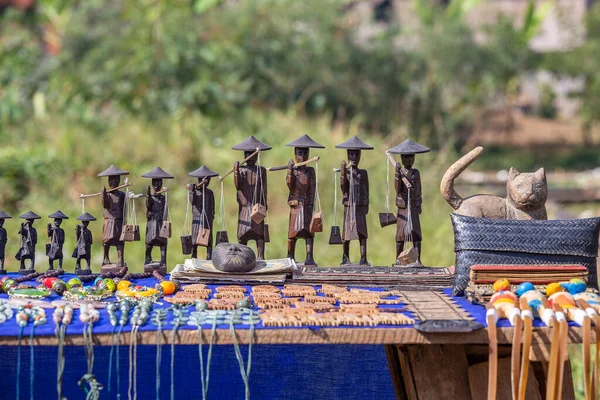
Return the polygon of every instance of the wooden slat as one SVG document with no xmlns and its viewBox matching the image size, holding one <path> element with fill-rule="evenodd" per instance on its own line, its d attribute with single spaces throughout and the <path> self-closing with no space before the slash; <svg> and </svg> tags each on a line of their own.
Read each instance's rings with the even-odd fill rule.
<svg viewBox="0 0 600 400">
<path fill-rule="evenodd" d="M 405 344 L 487 344 L 487 331 L 483 329 L 467 334 L 423 334 L 412 328 L 375 328 L 299 328 L 259 329 L 255 330 L 254 343 L 259 344 Z M 196 330 L 180 330 L 176 344 L 198 344 Z M 533 332 L 533 344 L 546 344 L 550 342 L 547 328 L 540 328 Z M 216 329 L 215 344 L 233 344 L 229 329 Z M 139 332 L 138 344 L 156 344 L 156 331 L 151 331 Z M 502 344 L 511 343 L 513 328 L 499 328 L 498 333 L 498 341 Z M 572 343 L 582 343 L 582 330 L 578 327 L 572 327 L 569 333 L 568 340 Z M 35 336 L 34 345 L 56 345 L 56 338 L 52 336 Z M 111 345 L 111 334 L 93 334 L 95 345 Z M 81 335 L 66 335 L 65 345 L 83 345 L 83 339 Z M 16 336 L 2 336 L 0 340 L 0 345 L 16 345 L 18 341 Z M 248 329 L 237 329 L 236 331 L 241 343 L 248 343 Z M 163 332 L 163 343 L 170 343 L 170 326 L 168 331 Z M 121 342 L 127 345 L 130 337 L 129 332 L 124 332 L 121 337 Z M 210 330 L 206 329 L 203 333 L 204 342 L 209 340 Z M 591 340 L 595 341 L 595 333 Z"/>
</svg>

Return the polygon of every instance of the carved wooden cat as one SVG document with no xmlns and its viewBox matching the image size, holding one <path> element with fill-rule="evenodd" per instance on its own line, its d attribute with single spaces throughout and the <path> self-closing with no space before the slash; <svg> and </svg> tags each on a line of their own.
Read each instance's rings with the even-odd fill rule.
<svg viewBox="0 0 600 400">
<path fill-rule="evenodd" d="M 510 168 L 507 181 L 507 198 L 490 195 L 474 195 L 463 199 L 454 189 L 454 180 L 472 163 L 483 153 L 483 147 L 477 147 L 458 160 L 447 170 L 442 179 L 440 189 L 444 198 L 457 214 L 475 217 L 482 217 L 498 219 L 525 220 L 543 220 L 547 219 L 545 204 L 548 192 L 545 172 L 543 168 L 533 173 L 521 173 L 514 168 Z"/>
</svg>

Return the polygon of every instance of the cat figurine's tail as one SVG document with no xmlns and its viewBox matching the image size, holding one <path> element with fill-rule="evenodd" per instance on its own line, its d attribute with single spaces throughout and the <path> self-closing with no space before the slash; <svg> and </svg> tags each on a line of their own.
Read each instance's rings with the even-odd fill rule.
<svg viewBox="0 0 600 400">
<path fill-rule="evenodd" d="M 454 180 L 471 164 L 483 153 L 483 147 L 476 147 L 457 161 L 447 170 L 442 179 L 440 187 L 440 190 L 444 198 L 453 209 L 456 210 L 461 206 L 463 199 L 454 189 Z"/>
</svg>

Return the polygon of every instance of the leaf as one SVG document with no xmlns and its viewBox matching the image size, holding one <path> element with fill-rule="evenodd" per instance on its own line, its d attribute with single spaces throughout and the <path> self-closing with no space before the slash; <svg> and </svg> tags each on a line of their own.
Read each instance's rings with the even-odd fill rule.
<svg viewBox="0 0 600 400">
<path fill-rule="evenodd" d="M 221 3 L 221 0 L 195 0 L 193 7 L 194 12 L 198 14 L 202 14 L 206 12 L 211 9 L 215 8 L 217 6 Z"/>
</svg>

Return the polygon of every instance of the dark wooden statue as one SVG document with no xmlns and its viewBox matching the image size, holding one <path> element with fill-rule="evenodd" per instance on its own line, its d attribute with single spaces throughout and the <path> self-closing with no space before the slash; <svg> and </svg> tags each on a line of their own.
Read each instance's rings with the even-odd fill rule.
<svg viewBox="0 0 600 400">
<path fill-rule="evenodd" d="M 422 200 L 421 180 L 419 171 L 413 167 L 415 159 L 415 154 L 425 153 L 431 150 L 407 138 L 404 142 L 388 150 L 387 153 L 392 154 L 401 154 L 401 163 L 395 163 L 395 174 L 394 185 L 396 193 L 397 219 L 396 246 L 396 258 L 400 255 L 404 249 L 405 243 L 407 240 L 406 234 L 410 231 L 413 245 L 417 251 L 420 261 L 422 237 L 420 219 Z M 409 220 L 409 213 L 412 230 L 406 227 Z M 410 193 L 410 204 L 409 201 L 409 191 Z"/>
<path fill-rule="evenodd" d="M 151 171 L 142 175 L 142 177 L 152 179 L 151 185 L 147 186 L 146 195 L 147 222 L 145 243 L 146 247 L 145 252 L 145 261 L 144 272 L 152 272 L 157 269 L 162 276 L 166 275 L 167 271 L 167 246 L 171 231 L 170 221 L 168 221 L 168 206 L 166 193 L 168 189 L 163 188 L 163 179 L 173 179 L 174 177 L 166 172 L 161 167 L 157 167 Z M 152 249 L 156 246 L 160 248 L 160 261 L 156 262 L 152 260 Z"/>
<path fill-rule="evenodd" d="M 86 212 L 77 218 L 78 221 L 82 221 L 82 224 L 77 224 L 75 229 L 76 235 L 76 245 L 72 257 L 76 259 L 76 263 L 75 274 L 80 275 L 88 275 L 92 273 L 91 268 L 91 247 L 93 243 L 93 238 L 92 233 L 88 228 L 89 223 L 97 218 Z M 82 269 L 81 266 L 81 260 L 85 260 L 88 268 Z"/>
<path fill-rule="evenodd" d="M 54 261 L 58 259 L 59 269 L 63 270 L 63 247 L 65 240 L 65 233 L 61 226 L 63 219 L 69 219 L 61 210 L 58 210 L 47 217 L 54 218 L 54 224 L 49 223 L 47 227 L 47 235 L 50 239 L 50 243 L 47 247 L 47 255 L 49 259 L 49 270 L 54 270 Z"/>
<path fill-rule="evenodd" d="M 121 235 L 125 219 L 126 207 L 126 194 L 120 190 L 118 190 L 131 185 L 127 182 L 120 186 L 120 179 L 121 175 L 128 175 L 128 172 L 111 165 L 109 168 L 97 175 L 99 177 L 108 177 L 109 190 L 104 186 L 102 192 L 89 195 L 80 195 L 81 198 L 100 196 L 104 210 L 104 221 L 102 237 L 104 252 L 104 256 L 102 264 L 102 273 L 117 272 L 126 265 L 124 261 L 124 240 L 121 240 Z M 117 248 L 117 263 L 111 263 L 109 255 L 111 245 Z"/>
<path fill-rule="evenodd" d="M 359 240 L 361 257 L 358 265 L 369 265 L 367 258 L 367 241 L 368 237 L 367 224 L 367 215 L 369 211 L 369 187 L 368 174 L 366 170 L 357 168 L 360 162 L 362 150 L 372 150 L 373 147 L 365 143 L 355 135 L 354 137 L 343 143 L 335 146 L 338 148 L 347 149 L 348 164 L 342 160 L 340 174 L 340 183 L 343 196 L 344 214 L 344 223 L 342 232 L 343 248 L 343 255 L 341 265 L 350 264 L 349 251 L 351 240 Z"/>
<path fill-rule="evenodd" d="M 213 224 L 215 216 L 215 199 L 213 191 L 208 188 L 212 177 L 217 177 L 218 173 L 203 165 L 196 170 L 189 173 L 188 175 L 197 178 L 198 183 L 189 185 L 189 200 L 192 207 L 192 258 L 197 258 L 198 246 L 207 247 L 207 252 L 206 259 L 211 261 L 213 248 Z"/>
<path fill-rule="evenodd" d="M 35 219 L 39 219 L 42 217 L 31 211 L 27 212 L 19 217 L 25 219 L 26 223 L 21 223 L 21 227 L 18 233 L 21 237 L 21 246 L 15 258 L 20 261 L 20 265 L 19 274 L 26 275 L 35 272 L 35 250 L 37 243 L 37 232 L 33 225 Z M 25 260 L 30 259 L 30 264 L 29 268 L 25 268 Z"/>
<path fill-rule="evenodd" d="M 3 211 L 0 211 L 0 275 L 6 274 L 7 272 L 5 268 L 5 250 L 8 239 L 7 232 L 3 226 L 6 218 L 7 220 L 13 217 Z"/>
<path fill-rule="evenodd" d="M 310 229 L 311 220 L 313 215 L 316 189 L 316 176 L 314 167 L 304 166 L 294 167 L 295 164 L 309 161 L 310 148 L 326 148 L 313 140 L 306 134 L 285 146 L 294 147 L 295 160 L 290 160 L 288 164 L 287 171 L 286 182 L 289 189 L 288 204 L 290 208 L 290 212 L 288 232 L 288 258 L 295 259 L 295 251 L 297 239 L 301 238 L 306 240 L 306 259 L 303 265 L 316 265 L 313 256 L 314 237 L 315 235 Z"/>
<path fill-rule="evenodd" d="M 257 140 L 253 135 L 244 141 L 232 147 L 232 149 L 244 151 L 245 164 L 236 161 L 233 168 L 234 182 L 237 192 L 237 200 L 239 207 L 237 236 L 240 244 L 247 245 L 249 240 L 255 240 L 257 245 L 257 260 L 265 260 L 265 243 L 267 234 L 264 221 L 264 215 L 268 209 L 267 198 L 267 173 L 266 168 L 257 165 L 258 152 L 270 150 L 271 146 Z"/>
</svg>

